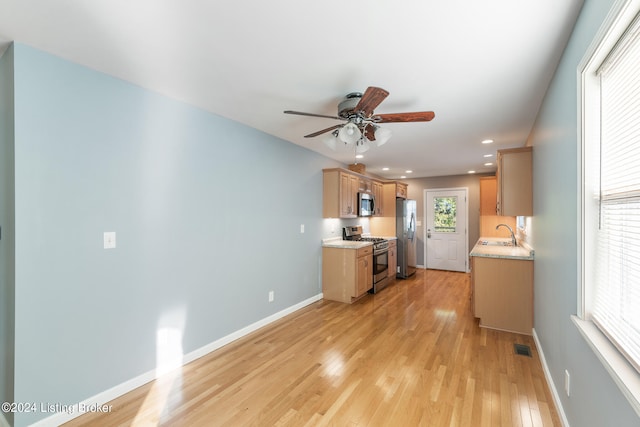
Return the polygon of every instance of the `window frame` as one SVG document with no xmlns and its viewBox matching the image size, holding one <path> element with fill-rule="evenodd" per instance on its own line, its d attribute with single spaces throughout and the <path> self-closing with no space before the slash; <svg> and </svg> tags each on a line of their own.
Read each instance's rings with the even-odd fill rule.
<svg viewBox="0 0 640 427">
<path fill-rule="evenodd" d="M 640 12 L 640 0 L 617 0 L 584 56 L 577 69 L 578 97 L 578 153 L 579 192 L 578 245 L 578 287 L 577 316 L 570 316 L 573 322 L 639 416 L 640 416 L 640 374 L 591 320 L 590 311 L 593 301 L 589 278 L 593 276 L 588 269 L 595 264 L 589 261 L 593 251 L 599 215 L 599 206 L 597 202 L 599 185 L 600 84 L 597 70 L 633 21 Z"/>
</svg>

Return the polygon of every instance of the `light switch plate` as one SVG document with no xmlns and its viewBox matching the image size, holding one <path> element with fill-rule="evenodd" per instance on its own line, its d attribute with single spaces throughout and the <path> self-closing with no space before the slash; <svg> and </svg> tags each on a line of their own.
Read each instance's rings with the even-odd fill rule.
<svg viewBox="0 0 640 427">
<path fill-rule="evenodd" d="M 104 232 L 104 249 L 109 249 L 116 248 L 116 232 Z"/>
</svg>

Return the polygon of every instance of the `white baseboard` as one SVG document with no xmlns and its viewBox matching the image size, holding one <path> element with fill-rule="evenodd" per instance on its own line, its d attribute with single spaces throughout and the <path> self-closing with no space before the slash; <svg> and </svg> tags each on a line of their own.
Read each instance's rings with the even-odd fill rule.
<svg viewBox="0 0 640 427">
<path fill-rule="evenodd" d="M 184 356 L 183 360 L 183 364 L 186 364 L 201 357 L 238 339 L 279 319 L 319 300 L 323 297 L 322 293 L 319 294 L 274 314 L 263 319 L 224 337 L 198 349 Z"/>
<path fill-rule="evenodd" d="M 76 408 L 85 408 L 93 406 L 101 406 L 147 383 L 156 379 L 156 371 L 152 370 L 102 392 L 74 405 L 69 405 L 67 412 L 58 412 L 33 424 L 32 427 L 56 427 L 84 414 L 83 413 Z M 282 310 L 202 347 L 191 352 L 183 356 L 183 366 L 238 339 L 323 298 L 323 294 L 320 293 L 299 303 Z M 10 427 L 8 423 L 0 412 L 0 427 Z"/>
<path fill-rule="evenodd" d="M 538 338 L 535 328 L 534 327 L 533 331 L 533 336 L 541 362 L 546 379 L 547 383 L 550 387 L 556 408 L 560 416 L 561 421 L 564 427 L 570 427 L 567 417 L 561 402 L 559 394 L 552 377 L 543 352 L 542 347 Z"/>
</svg>

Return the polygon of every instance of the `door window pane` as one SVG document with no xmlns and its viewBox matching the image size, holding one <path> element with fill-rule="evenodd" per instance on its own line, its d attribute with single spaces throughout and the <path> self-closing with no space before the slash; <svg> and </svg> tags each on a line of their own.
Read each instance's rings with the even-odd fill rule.
<svg viewBox="0 0 640 427">
<path fill-rule="evenodd" d="M 436 232 L 456 232 L 456 219 L 457 197 L 434 197 L 434 227 Z"/>
</svg>

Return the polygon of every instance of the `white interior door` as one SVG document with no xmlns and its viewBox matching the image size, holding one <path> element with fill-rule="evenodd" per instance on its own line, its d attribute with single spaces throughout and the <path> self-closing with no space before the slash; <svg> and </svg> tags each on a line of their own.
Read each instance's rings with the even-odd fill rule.
<svg viewBox="0 0 640 427">
<path fill-rule="evenodd" d="M 425 245 L 427 269 L 434 269 L 466 272 L 468 260 L 468 239 L 467 235 L 468 219 L 467 188 L 460 189 L 447 189 L 425 190 Z"/>
</svg>

